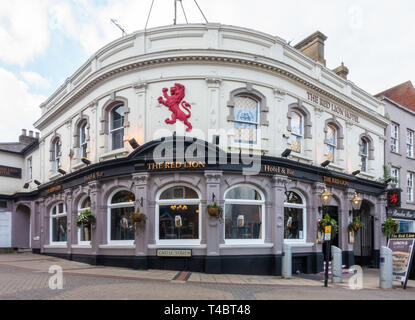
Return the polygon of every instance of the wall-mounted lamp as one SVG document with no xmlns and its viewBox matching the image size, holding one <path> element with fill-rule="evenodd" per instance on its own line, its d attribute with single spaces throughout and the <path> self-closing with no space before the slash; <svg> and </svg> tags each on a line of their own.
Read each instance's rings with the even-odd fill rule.
<svg viewBox="0 0 415 320">
<path fill-rule="evenodd" d="M 360 174 L 361 171 L 360 170 L 356 170 L 352 172 L 352 175 L 356 176 L 356 175 Z"/>
<path fill-rule="evenodd" d="M 353 199 L 351 200 L 352 208 L 355 210 L 360 210 L 362 203 L 363 199 L 359 197 L 358 196 L 356 192 L 355 193 Z"/>
<path fill-rule="evenodd" d="M 29 183 L 24 183 L 26 184 L 22 187 L 25 189 L 28 189 L 29 187 Z"/>
<path fill-rule="evenodd" d="M 64 169 L 60 168 L 59 167 L 58 171 L 60 174 L 64 175 L 68 174 L 67 173 Z"/>
<path fill-rule="evenodd" d="M 321 195 L 321 199 L 324 207 L 325 206 L 329 206 L 331 202 L 331 200 L 333 196 L 333 194 L 327 190 L 327 187 L 324 187 L 324 190 L 322 194 Z"/>
<path fill-rule="evenodd" d="M 39 186 L 41 185 L 41 182 L 37 181 L 39 180 L 34 180 L 34 183 Z"/>
<path fill-rule="evenodd" d="M 85 164 L 88 165 L 92 164 L 91 163 L 91 162 L 88 158 L 84 157 L 80 160 Z"/>
<path fill-rule="evenodd" d="M 136 138 L 133 138 L 129 140 L 129 143 L 130 145 L 134 150 L 139 148 L 140 146 L 135 139 Z"/>
<path fill-rule="evenodd" d="M 326 167 L 332 162 L 329 160 L 324 161 L 322 164 L 321 162 L 321 166 L 325 168 Z"/>
<path fill-rule="evenodd" d="M 282 154 L 281 156 L 284 158 L 286 158 L 291 154 L 292 150 L 290 149 L 286 149 Z"/>
</svg>

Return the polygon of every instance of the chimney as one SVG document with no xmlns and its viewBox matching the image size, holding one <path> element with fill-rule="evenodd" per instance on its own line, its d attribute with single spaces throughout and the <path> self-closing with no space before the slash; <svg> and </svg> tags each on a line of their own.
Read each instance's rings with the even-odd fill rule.
<svg viewBox="0 0 415 320">
<path fill-rule="evenodd" d="M 39 140 L 40 138 L 40 134 L 41 133 L 37 132 L 34 134 L 36 135 L 36 139 Z"/>
<path fill-rule="evenodd" d="M 33 131 L 29 131 L 29 135 L 27 135 L 27 131 L 26 129 L 22 129 L 22 134 L 19 138 L 19 142 L 23 144 L 29 145 L 30 144 L 37 140 L 38 140 L 39 133 L 36 133 L 36 139 L 33 135 L 34 133 Z"/>
<path fill-rule="evenodd" d="M 341 66 L 338 67 L 333 70 L 335 73 L 345 79 L 347 79 L 347 77 L 349 73 L 349 69 L 345 66 L 344 67 L 344 63 L 342 62 Z"/>
<path fill-rule="evenodd" d="M 324 42 L 328 39 L 325 35 L 319 31 L 317 31 L 311 35 L 297 44 L 294 48 L 302 52 L 311 58 L 322 63 L 326 67 L 326 61 L 324 58 Z"/>
</svg>

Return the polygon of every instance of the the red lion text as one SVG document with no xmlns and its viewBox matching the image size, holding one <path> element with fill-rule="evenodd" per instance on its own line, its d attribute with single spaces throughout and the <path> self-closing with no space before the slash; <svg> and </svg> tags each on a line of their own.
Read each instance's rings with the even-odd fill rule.
<svg viewBox="0 0 415 320">
<path fill-rule="evenodd" d="M 177 119 L 183 122 L 188 128 L 185 130 L 189 132 L 192 130 L 192 125 L 188 120 L 191 116 L 191 111 L 187 108 L 191 108 L 190 104 L 183 100 L 185 96 L 185 87 L 182 85 L 177 83 L 172 87 L 170 89 L 170 97 L 168 94 L 168 89 L 166 88 L 163 89 L 163 92 L 165 100 L 161 97 L 158 98 L 158 102 L 164 105 L 169 108 L 172 113 L 172 119 L 167 118 L 165 121 L 168 124 L 176 124 Z M 181 105 L 189 114 L 185 114 L 180 108 Z"/>
</svg>

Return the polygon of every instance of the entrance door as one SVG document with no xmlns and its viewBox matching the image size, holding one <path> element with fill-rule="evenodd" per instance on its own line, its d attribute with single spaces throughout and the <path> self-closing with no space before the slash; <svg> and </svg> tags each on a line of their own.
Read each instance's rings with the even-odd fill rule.
<svg viewBox="0 0 415 320">
<path fill-rule="evenodd" d="M 12 247 L 15 248 L 27 249 L 31 247 L 30 238 L 31 238 L 30 231 L 30 209 L 23 205 L 19 205 L 17 208 L 12 220 L 13 231 L 12 238 Z"/>
<path fill-rule="evenodd" d="M 339 224 L 338 209 L 338 207 L 336 206 L 326 206 L 328 207 L 324 207 L 323 217 L 323 219 L 326 214 L 329 214 L 330 218 L 333 219 Z M 339 247 L 339 235 L 337 234 L 332 238 L 331 243 L 331 245 L 334 246 Z M 324 259 L 326 258 L 326 245 L 323 245 L 323 249 Z M 331 260 L 331 253 L 330 251 L 330 255 L 329 259 Z"/>
<path fill-rule="evenodd" d="M 367 202 L 363 202 L 360 210 L 354 212 L 353 218 L 358 217 L 361 222 L 366 226 L 360 229 L 357 233 L 355 237 L 354 249 L 355 261 L 357 265 L 368 267 L 374 267 L 375 265 L 373 248 L 374 236 L 374 217 L 370 215 L 370 206 Z"/>
</svg>

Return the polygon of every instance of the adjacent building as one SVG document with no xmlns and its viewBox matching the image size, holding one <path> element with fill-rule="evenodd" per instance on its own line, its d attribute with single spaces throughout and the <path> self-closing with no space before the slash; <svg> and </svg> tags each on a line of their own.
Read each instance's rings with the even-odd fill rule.
<svg viewBox="0 0 415 320">
<path fill-rule="evenodd" d="M 190 24 L 156 28 L 130 34 L 107 45 L 96 53 L 41 106 L 42 115 L 35 125 L 41 134 L 32 153 L 21 153 L 10 166 L 24 170 L 21 177 L 0 176 L 0 200 L 11 215 L 13 228 L 27 236 L 25 246 L 44 254 L 97 264 L 142 268 L 183 269 L 212 273 L 280 274 L 284 242 L 292 245 L 294 272 L 315 273 L 323 269 L 323 247 L 317 240 L 317 220 L 327 213 L 339 223 L 339 232 L 333 243 L 343 250 L 345 264 L 352 265 L 355 261 L 376 266 L 380 247 L 386 240 L 380 229 L 385 217 L 385 183 L 378 181 L 383 176 L 385 131 L 389 123 L 383 103 L 347 79 L 348 71 L 344 64 L 334 70 L 327 69 L 324 54 L 325 36 L 319 31 L 293 47 L 281 38 L 253 30 L 217 24 Z M 361 241 L 349 242 L 348 225 L 357 213 L 370 222 Z M 78 215 L 88 209 L 96 216 L 96 225 L 79 229 L 75 223 Z M 148 217 L 142 229 L 135 228 L 129 217 L 138 209 Z M 207 206 L 214 203 L 223 207 L 223 220 L 207 214 Z M 355 194 L 364 199 L 360 211 L 353 213 L 351 201 Z M 324 207 L 320 196 L 326 188 L 332 195 L 331 202 Z M 23 246 L 13 238 L 12 247 Z"/>
</svg>

